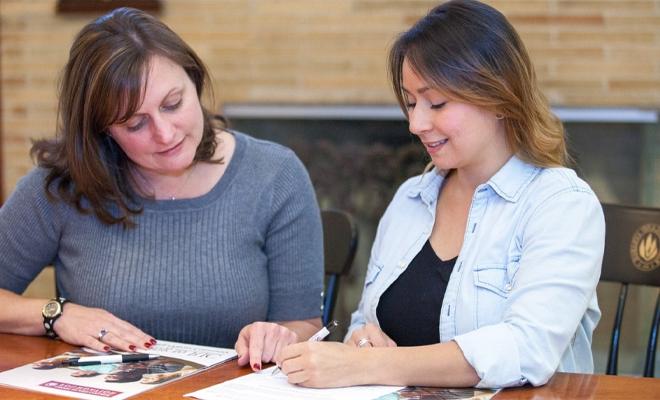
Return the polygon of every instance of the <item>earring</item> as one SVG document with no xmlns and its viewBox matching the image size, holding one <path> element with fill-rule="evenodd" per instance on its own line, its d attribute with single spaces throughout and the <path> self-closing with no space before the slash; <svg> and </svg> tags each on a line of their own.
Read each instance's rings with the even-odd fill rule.
<svg viewBox="0 0 660 400">
<path fill-rule="evenodd" d="M 499 114 L 499 113 L 495 115 L 496 119 L 501 120 L 505 117 L 504 116 L 503 114 Z"/>
</svg>

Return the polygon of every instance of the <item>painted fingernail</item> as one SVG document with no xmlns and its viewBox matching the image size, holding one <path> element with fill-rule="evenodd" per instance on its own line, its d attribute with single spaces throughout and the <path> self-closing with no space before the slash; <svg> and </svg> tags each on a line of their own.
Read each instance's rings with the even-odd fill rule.
<svg viewBox="0 0 660 400">
<path fill-rule="evenodd" d="M 158 342 L 156 340 L 152 338 L 153 339 L 150 339 L 151 344 L 154 345 Z"/>
<path fill-rule="evenodd" d="M 110 350 L 110 347 L 108 346 L 104 346 L 103 349 L 106 353 L 107 352 Z"/>
<path fill-rule="evenodd" d="M 261 370 L 261 365 L 256 363 L 253 365 L 253 369 L 258 371 Z"/>
<path fill-rule="evenodd" d="M 129 350 L 134 351 L 136 350 L 136 346 L 134 345 L 129 345 Z"/>
<path fill-rule="evenodd" d="M 144 345 L 146 348 L 149 348 L 153 345 L 149 342 L 145 342 Z"/>
</svg>

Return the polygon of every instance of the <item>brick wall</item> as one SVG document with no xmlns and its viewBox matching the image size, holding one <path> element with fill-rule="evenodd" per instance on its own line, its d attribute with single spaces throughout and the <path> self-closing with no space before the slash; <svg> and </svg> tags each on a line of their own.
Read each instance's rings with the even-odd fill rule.
<svg viewBox="0 0 660 400">
<path fill-rule="evenodd" d="M 195 48 L 214 74 L 216 99 L 220 102 L 276 102 L 322 104 L 361 103 L 394 103 L 386 80 L 385 53 L 394 36 L 407 27 L 437 2 L 420 0 L 164 0 L 161 18 Z M 489 2 L 504 12 L 518 29 L 530 50 L 546 93 L 555 105 L 583 105 L 660 107 L 660 0 L 498 0 Z M 30 138 L 52 135 L 55 122 L 56 82 L 73 36 L 94 15 L 72 16 L 55 15 L 55 0 L 1 0 L 0 5 L 2 120 L 2 168 L 5 194 L 10 193 L 18 179 L 31 168 L 28 152 Z"/>
</svg>

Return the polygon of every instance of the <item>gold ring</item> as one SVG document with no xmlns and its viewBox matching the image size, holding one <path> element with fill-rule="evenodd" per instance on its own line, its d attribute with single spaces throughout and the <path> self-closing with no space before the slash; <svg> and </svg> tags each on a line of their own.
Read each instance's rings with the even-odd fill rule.
<svg viewBox="0 0 660 400">
<path fill-rule="evenodd" d="M 373 345 L 369 339 L 365 338 L 361 338 L 357 343 L 357 347 L 361 348 L 367 346 L 365 345 L 369 345 L 369 347 L 373 347 Z"/>
</svg>

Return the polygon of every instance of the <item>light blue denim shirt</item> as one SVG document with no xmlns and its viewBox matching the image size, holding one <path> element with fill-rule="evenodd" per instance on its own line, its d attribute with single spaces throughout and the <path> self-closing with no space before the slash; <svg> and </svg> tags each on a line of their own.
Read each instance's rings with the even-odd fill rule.
<svg viewBox="0 0 660 400">
<path fill-rule="evenodd" d="M 596 287 L 600 274 L 604 247 L 605 225 L 601 205 L 590 187 L 568 168 L 539 168 L 526 163 L 514 156 L 487 182 L 477 187 L 472 199 L 463 244 L 447 287 L 441 311 L 439 333 L 441 342 L 454 340 L 481 379 L 477 386 L 492 388 L 546 383 L 555 371 L 593 373 L 593 361 L 591 349 L 592 333 L 600 318 L 596 295 Z M 353 313 L 348 335 L 368 322 L 379 325 L 376 312 L 380 297 L 406 268 L 430 236 L 434 222 L 437 197 L 444 180 L 443 174 L 433 170 L 423 175 L 411 178 L 400 187 L 381 220 L 372 249 L 361 300 L 357 311 Z"/>
</svg>

